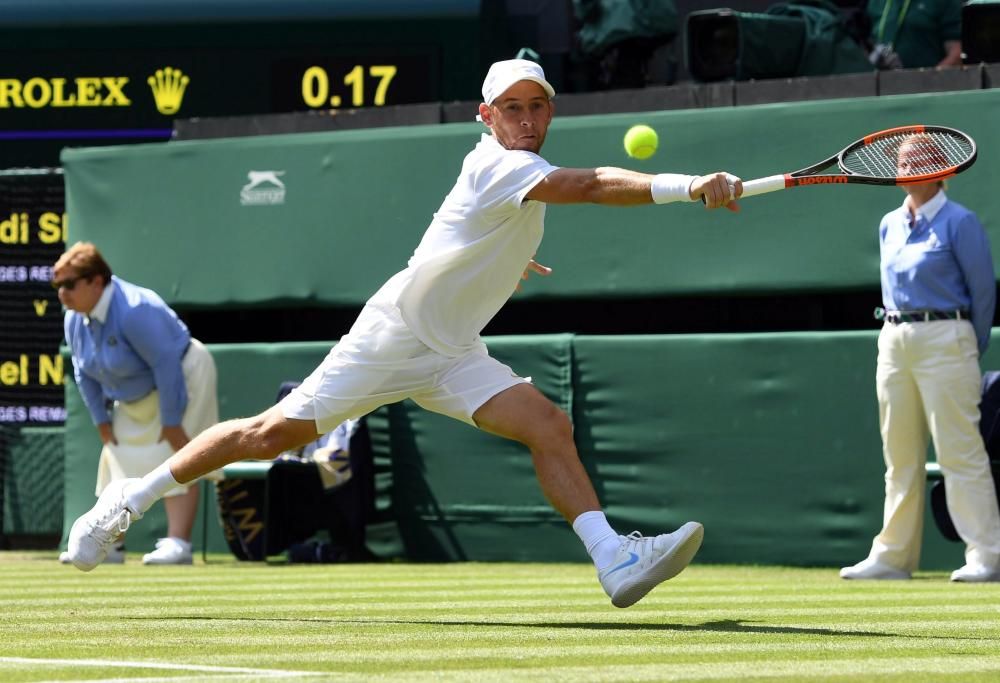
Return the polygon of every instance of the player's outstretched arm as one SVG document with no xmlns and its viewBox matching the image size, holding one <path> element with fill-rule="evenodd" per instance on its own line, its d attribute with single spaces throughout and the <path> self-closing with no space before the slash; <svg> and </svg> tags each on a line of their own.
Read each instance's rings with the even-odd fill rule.
<svg viewBox="0 0 1000 683">
<path fill-rule="evenodd" d="M 560 168 L 542 180 L 528 193 L 527 198 L 548 203 L 562 204 L 581 203 L 627 206 L 678 201 L 694 201 L 702 198 L 707 208 L 717 208 L 724 205 L 736 210 L 734 199 L 742 193 L 742 184 L 739 178 L 722 172 L 701 176 L 690 176 L 674 174 L 651 175 L 614 167 L 601 167 L 589 169 Z"/>
</svg>

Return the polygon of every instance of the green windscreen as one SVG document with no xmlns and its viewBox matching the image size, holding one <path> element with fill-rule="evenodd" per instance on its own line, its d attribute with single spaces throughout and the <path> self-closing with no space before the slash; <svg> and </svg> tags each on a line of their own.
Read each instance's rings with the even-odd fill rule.
<svg viewBox="0 0 1000 683">
<path fill-rule="evenodd" d="M 491 353 L 524 376 L 572 417 L 576 447 L 612 524 L 621 532 L 662 533 L 692 518 L 707 526 L 700 562 L 837 566 L 863 559 L 882 521 L 883 471 L 874 382 L 876 332 L 699 335 L 488 337 Z M 368 420 L 376 460 L 379 528 L 369 536 L 381 554 L 428 561 L 479 560 L 585 561 L 585 553 L 567 523 L 548 505 L 537 481 L 529 452 L 522 446 L 403 402 L 378 410 Z M 322 359 L 328 343 L 274 345 L 211 345 L 218 369 L 222 418 L 251 415 L 272 405 L 280 381 L 300 379 Z M 64 535 L 74 519 L 92 505 L 99 441 L 75 386 L 67 385 Z M 927 521 L 922 568 L 959 567 L 963 546 L 946 542 Z M 141 550 L 165 532 L 161 503 L 129 531 L 129 549 Z M 225 552 L 214 499 L 208 499 L 208 548 Z M 1000 366 L 1000 349 L 986 353 L 984 367 Z M 196 545 L 201 548 L 200 521 L 196 526 Z"/>
<path fill-rule="evenodd" d="M 101 248 L 119 275 L 157 290 L 172 304 L 186 306 L 231 306 L 276 303 L 358 305 L 407 261 L 483 128 L 471 123 L 68 150 L 64 152 L 70 241 L 91 240 Z M 539 261 L 554 268 L 555 275 L 523 295 L 527 298 L 629 297 L 680 294 L 726 294 L 838 290 L 878 286 L 877 224 L 882 215 L 900 204 L 904 194 L 894 187 L 838 186 L 803 187 L 744 200 L 742 212 L 706 211 L 697 203 L 627 208 L 549 205 Z M 970 170 L 950 181 L 948 195 L 976 210 L 995 241 L 1000 241 L 1000 196 L 981 190 L 1000 173 L 1000 156 L 989 152 L 1000 144 L 1000 90 L 985 90 L 728 108 L 555 118 L 543 153 L 557 166 L 624 166 L 643 171 L 699 173 L 727 169 L 748 179 L 796 170 L 822 160 L 863 135 L 886 128 L 913 123 L 944 125 L 969 132 L 979 145 L 979 160 Z M 625 158 L 622 134 L 637 121 L 653 126 L 660 134 L 659 152 L 646 162 Z"/>
</svg>

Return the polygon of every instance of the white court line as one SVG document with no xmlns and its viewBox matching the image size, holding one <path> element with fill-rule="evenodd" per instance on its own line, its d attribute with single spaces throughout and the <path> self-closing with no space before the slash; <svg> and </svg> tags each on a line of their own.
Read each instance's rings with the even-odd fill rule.
<svg viewBox="0 0 1000 683">
<path fill-rule="evenodd" d="M 228 667 L 192 664 L 179 664 L 159 662 L 83 659 L 26 658 L 16 657 L 0 657 L 0 663 L 54 665 L 95 667 L 153 669 L 184 671 L 237 675 L 241 674 L 277 678 L 311 676 L 320 675 L 324 672 L 283 670 L 277 669 L 263 669 L 243 667 Z"/>
</svg>

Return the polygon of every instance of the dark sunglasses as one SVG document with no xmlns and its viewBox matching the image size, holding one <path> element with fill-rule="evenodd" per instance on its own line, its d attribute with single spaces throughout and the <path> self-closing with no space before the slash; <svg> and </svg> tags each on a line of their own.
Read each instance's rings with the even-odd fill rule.
<svg viewBox="0 0 1000 683">
<path fill-rule="evenodd" d="M 51 282 L 51 286 L 56 290 L 64 288 L 69 291 L 74 290 L 77 282 L 81 280 L 88 280 L 92 278 L 93 274 L 82 274 L 74 277 L 66 278 L 58 281 L 54 280 Z"/>
</svg>

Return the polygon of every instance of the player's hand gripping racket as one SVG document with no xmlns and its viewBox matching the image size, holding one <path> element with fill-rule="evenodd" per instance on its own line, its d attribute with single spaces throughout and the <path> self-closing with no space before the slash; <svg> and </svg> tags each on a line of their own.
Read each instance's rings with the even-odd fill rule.
<svg viewBox="0 0 1000 683">
<path fill-rule="evenodd" d="M 742 198 L 804 185 L 840 183 L 856 183 L 876 185 L 902 185 L 941 180 L 966 170 L 975 162 L 977 155 L 976 145 L 972 138 L 960 131 L 946 127 L 914 125 L 894 128 L 870 134 L 846 147 L 840 153 L 812 166 L 790 173 L 743 181 Z M 835 165 L 839 173 L 822 174 Z"/>
</svg>

